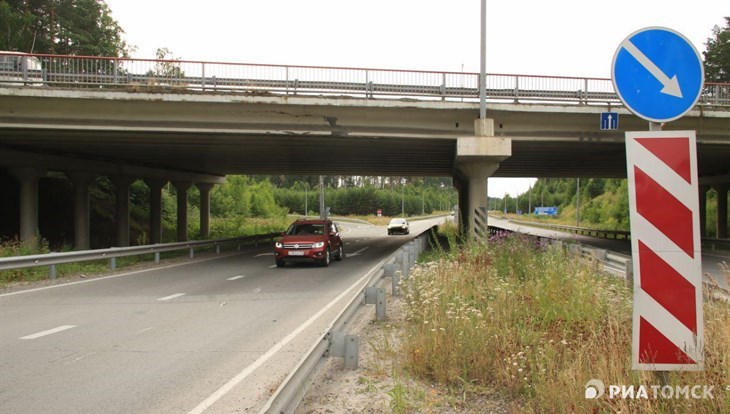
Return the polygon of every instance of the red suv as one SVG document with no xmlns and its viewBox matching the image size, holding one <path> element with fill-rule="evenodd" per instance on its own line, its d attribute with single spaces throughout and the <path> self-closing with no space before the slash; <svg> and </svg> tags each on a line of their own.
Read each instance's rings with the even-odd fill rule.
<svg viewBox="0 0 730 414">
<path fill-rule="evenodd" d="M 275 260 L 277 267 L 284 267 L 286 262 L 297 262 L 306 261 L 319 263 L 324 266 L 328 266 L 333 257 L 340 262 L 345 256 L 343 245 L 339 232 L 335 223 L 330 220 L 315 219 L 307 220 L 302 219 L 292 223 L 286 232 L 282 233 L 282 238 L 275 243 Z"/>
</svg>

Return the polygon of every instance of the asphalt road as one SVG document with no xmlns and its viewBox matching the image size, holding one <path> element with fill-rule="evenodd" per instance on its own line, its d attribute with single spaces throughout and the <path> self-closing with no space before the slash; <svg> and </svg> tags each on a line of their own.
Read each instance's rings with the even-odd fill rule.
<svg viewBox="0 0 730 414">
<path fill-rule="evenodd" d="M 348 257 L 326 268 L 306 264 L 275 268 L 272 249 L 268 247 L 229 256 L 162 266 L 149 270 L 117 274 L 112 277 L 0 295 L 0 413 L 201 413 L 256 412 L 346 303 L 359 289 L 348 289 L 369 270 L 418 233 L 436 222 L 413 222 L 411 236 L 387 236 L 385 228 L 353 223 L 343 223 L 341 229 Z"/>
<path fill-rule="evenodd" d="M 623 240 L 602 239 L 534 227 L 515 224 L 507 220 L 493 217 L 489 217 L 489 224 L 518 232 L 569 241 L 574 241 L 595 247 L 629 255 L 631 255 L 631 241 Z M 721 263 L 730 264 L 730 254 L 727 252 L 719 252 L 703 251 L 702 256 L 702 269 L 704 281 L 708 281 L 711 278 L 718 282 L 721 287 L 728 289 L 730 283 L 726 279 L 721 267 Z"/>
</svg>

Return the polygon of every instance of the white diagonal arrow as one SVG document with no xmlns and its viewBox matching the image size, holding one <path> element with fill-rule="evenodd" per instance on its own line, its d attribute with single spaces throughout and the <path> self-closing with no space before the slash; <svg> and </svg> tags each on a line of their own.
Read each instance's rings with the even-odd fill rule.
<svg viewBox="0 0 730 414">
<path fill-rule="evenodd" d="M 671 79 L 628 39 L 627 39 L 622 43 L 622 47 L 624 48 L 646 69 L 664 86 L 660 92 L 679 98 L 683 98 L 676 74 Z"/>
</svg>

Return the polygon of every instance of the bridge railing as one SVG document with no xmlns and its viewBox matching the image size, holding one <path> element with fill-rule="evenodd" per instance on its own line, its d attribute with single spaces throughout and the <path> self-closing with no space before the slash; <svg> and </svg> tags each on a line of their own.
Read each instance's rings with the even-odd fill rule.
<svg viewBox="0 0 730 414">
<path fill-rule="evenodd" d="M 123 90 L 145 92 L 197 91 L 206 92 L 234 92 L 252 94 L 320 95 L 405 98 L 476 101 L 479 95 L 479 74 L 475 73 L 307 66 L 252 64 L 217 62 L 92 57 L 0 52 L 0 57 L 5 64 L 0 67 L 0 85 L 48 86 L 78 88 L 119 88 Z M 583 104 L 620 104 L 610 79 L 581 77 L 537 76 L 510 74 L 486 74 L 487 98 L 491 101 L 524 102 L 553 102 Z M 730 108 L 730 84 L 706 83 L 698 105 Z"/>
</svg>

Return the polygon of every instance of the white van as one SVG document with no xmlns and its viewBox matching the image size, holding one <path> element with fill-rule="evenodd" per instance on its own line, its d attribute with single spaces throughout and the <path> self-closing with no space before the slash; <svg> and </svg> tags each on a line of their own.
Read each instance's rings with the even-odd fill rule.
<svg viewBox="0 0 730 414">
<path fill-rule="evenodd" d="M 7 85 L 31 85 L 39 86 L 43 84 L 43 75 L 41 62 L 38 58 L 22 52 L 0 51 L 0 86 Z"/>
</svg>

